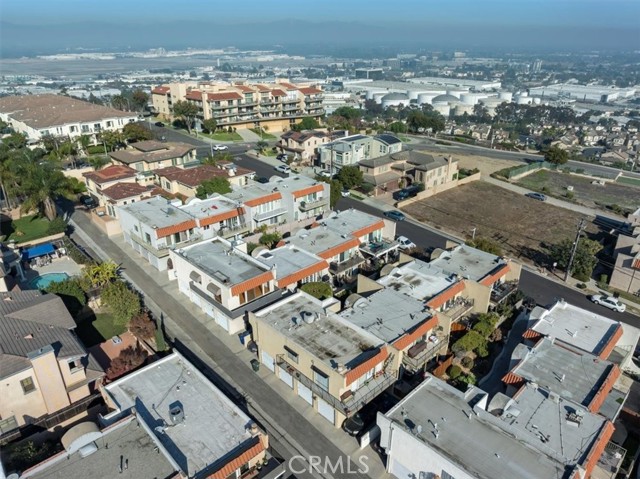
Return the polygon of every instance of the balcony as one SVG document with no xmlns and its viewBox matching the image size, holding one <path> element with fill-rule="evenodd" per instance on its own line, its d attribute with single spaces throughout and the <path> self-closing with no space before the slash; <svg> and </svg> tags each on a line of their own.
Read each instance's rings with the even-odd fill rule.
<svg viewBox="0 0 640 479">
<path fill-rule="evenodd" d="M 382 256 L 392 251 L 397 250 L 399 246 L 399 242 L 382 239 L 381 240 L 373 241 L 360 244 L 359 250 L 364 253 L 371 256 L 378 257 Z"/>
<path fill-rule="evenodd" d="M 504 300 L 518 289 L 518 281 L 510 281 L 503 283 L 496 283 L 493 287 L 491 293 L 491 302 L 493 305 L 497 305 L 503 302 Z"/>
<path fill-rule="evenodd" d="M 418 371 L 423 368 L 428 361 L 435 357 L 440 350 L 448 344 L 448 335 L 437 335 L 433 334 L 428 340 L 418 342 L 403 354 L 402 362 L 406 369 L 413 372 Z"/>
<path fill-rule="evenodd" d="M 299 209 L 302 211 L 309 211 L 319 207 L 326 206 L 328 203 L 327 198 L 322 198 L 312 201 L 300 201 L 299 205 Z"/>
<path fill-rule="evenodd" d="M 223 225 L 219 232 L 219 235 L 226 239 L 232 237 L 236 235 L 245 233 L 250 231 L 250 227 L 248 224 L 242 223 L 244 224 L 230 225 L 232 226 Z"/>
<path fill-rule="evenodd" d="M 238 101 L 237 104 L 237 106 L 254 106 L 258 105 L 258 101 Z"/>
<path fill-rule="evenodd" d="M 343 273 L 348 270 L 352 269 L 361 265 L 365 261 L 364 258 L 358 255 L 355 255 L 345 261 L 341 262 L 331 262 L 329 270 L 333 274 L 339 274 Z"/>
<path fill-rule="evenodd" d="M 292 106 L 285 106 L 281 109 L 284 111 L 294 111 L 299 109 L 298 105 L 294 105 Z"/>
<path fill-rule="evenodd" d="M 153 245 L 146 243 L 143 239 L 133 233 L 129 235 L 132 240 L 157 257 L 160 258 L 168 256 L 170 249 L 175 248 L 185 247 L 198 242 L 202 241 L 202 235 L 199 234 L 191 235 L 189 239 L 181 242 L 168 245 L 164 244 L 154 247 Z"/>
<path fill-rule="evenodd" d="M 276 362 L 278 366 L 284 369 L 296 379 L 300 383 L 308 388 L 312 391 L 313 395 L 322 399 L 333 406 L 332 407 L 348 417 L 354 414 L 395 383 L 396 379 L 395 373 L 387 372 L 382 372 L 377 376 L 372 378 L 357 390 L 354 392 L 349 391 L 340 398 L 334 396 L 319 386 L 310 378 L 301 373 L 284 359 L 284 355 L 281 354 L 276 356 Z"/>
<path fill-rule="evenodd" d="M 450 317 L 453 322 L 458 320 L 467 314 L 473 309 L 474 303 L 473 299 L 462 298 L 458 298 L 451 306 L 443 311 L 443 313 Z"/>
<path fill-rule="evenodd" d="M 620 470 L 622 464 L 627 453 L 626 449 L 611 442 L 609 442 L 605 447 L 605 449 L 597 463 L 597 466 L 594 470 L 591 477 L 595 479 L 607 478 L 614 479 Z"/>
<path fill-rule="evenodd" d="M 283 207 L 275 209 L 263 213 L 259 213 L 254 215 L 254 220 L 258 222 L 285 214 L 287 211 L 287 209 Z"/>
</svg>

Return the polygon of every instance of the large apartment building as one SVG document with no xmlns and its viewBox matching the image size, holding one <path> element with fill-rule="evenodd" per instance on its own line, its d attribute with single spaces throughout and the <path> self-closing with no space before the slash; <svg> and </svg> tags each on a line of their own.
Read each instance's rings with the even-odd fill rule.
<svg viewBox="0 0 640 479">
<path fill-rule="evenodd" d="M 198 118 L 204 120 L 212 118 L 216 120 L 218 127 L 227 128 L 263 128 L 272 131 L 287 131 L 304 117 L 320 118 L 324 113 L 322 105 L 323 99 L 323 91 L 316 87 L 305 85 L 296 85 L 280 80 L 273 84 L 263 84 L 199 82 L 172 83 L 155 87 L 151 93 L 153 107 L 156 113 L 170 119 L 173 115 L 173 105 L 179 101 L 187 101 L 196 105 L 199 109 Z"/>
</svg>

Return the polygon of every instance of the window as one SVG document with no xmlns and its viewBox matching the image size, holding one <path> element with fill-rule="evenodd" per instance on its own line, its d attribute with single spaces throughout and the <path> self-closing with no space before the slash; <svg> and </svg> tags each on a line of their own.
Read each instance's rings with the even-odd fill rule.
<svg viewBox="0 0 640 479">
<path fill-rule="evenodd" d="M 75 360 L 71 360 L 68 362 L 69 368 L 72 373 L 77 371 L 83 369 L 81 363 L 79 359 L 73 359 Z"/>
<path fill-rule="evenodd" d="M 284 346 L 284 348 L 286 352 L 286 354 L 289 359 L 297 364 L 299 361 L 299 354 L 294 351 L 286 346 Z"/>
<path fill-rule="evenodd" d="M 137 232 L 139 232 L 139 229 L 137 225 L 134 225 L 134 230 Z"/>
<path fill-rule="evenodd" d="M 314 382 L 320 387 L 326 391 L 328 391 L 329 387 L 329 377 L 323 372 L 313 367 L 314 377 Z"/>
<path fill-rule="evenodd" d="M 454 479 L 456 478 L 445 471 L 443 470 L 441 475 L 441 479 Z"/>
<path fill-rule="evenodd" d="M 35 385 L 31 376 L 20 381 L 22 388 L 24 393 L 27 394 L 33 391 L 35 391 Z"/>
<path fill-rule="evenodd" d="M 147 244 L 151 244 L 151 238 L 149 233 L 145 233 L 145 241 Z"/>
<path fill-rule="evenodd" d="M 18 428 L 18 425 L 15 416 L 11 416 L 4 419 L 0 419 L 0 435 Z"/>
</svg>

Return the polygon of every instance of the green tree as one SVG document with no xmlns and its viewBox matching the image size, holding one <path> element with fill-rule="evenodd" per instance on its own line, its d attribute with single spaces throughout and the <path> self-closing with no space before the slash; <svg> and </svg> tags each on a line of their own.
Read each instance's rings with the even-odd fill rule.
<svg viewBox="0 0 640 479">
<path fill-rule="evenodd" d="M 20 191 L 24 198 L 21 207 L 21 211 L 25 213 L 36 209 L 41 215 L 46 216 L 49 220 L 53 220 L 57 215 L 55 201 L 58 197 L 63 196 L 70 198 L 73 196 L 73 188 L 69 181 L 61 171 L 57 170 L 53 164 L 46 162 L 25 162 L 19 167 Z"/>
<path fill-rule="evenodd" d="M 47 230 L 47 235 L 52 235 L 62 233 L 66 231 L 67 225 L 66 221 L 61 217 L 59 216 L 50 221 Z"/>
<path fill-rule="evenodd" d="M 105 130 L 100 133 L 99 136 L 100 141 L 102 142 L 108 151 L 113 151 L 126 145 L 126 140 L 124 135 L 122 132 Z"/>
<path fill-rule="evenodd" d="M 129 141 L 135 141 L 150 140 L 154 138 L 154 134 L 146 127 L 139 123 L 129 123 L 123 127 L 122 132 L 125 139 Z"/>
<path fill-rule="evenodd" d="M 273 232 L 264 232 L 259 239 L 260 244 L 267 247 L 271 249 L 281 240 L 281 236 L 279 232 L 275 231 Z"/>
<path fill-rule="evenodd" d="M 268 143 L 266 141 L 262 140 L 261 140 L 256 143 L 256 147 L 259 152 L 263 153 L 266 148 L 268 147 Z"/>
<path fill-rule="evenodd" d="M 603 248 L 599 242 L 585 238 L 580 238 L 579 240 L 570 274 L 581 281 L 588 281 L 591 276 L 598 261 L 595 255 Z M 573 241 L 566 239 L 550 248 L 550 256 L 555 263 L 556 261 L 559 268 L 566 270 L 568 266 L 573 246 Z"/>
<path fill-rule="evenodd" d="M 147 106 L 149 99 L 149 95 L 144 91 L 140 89 L 135 89 L 131 95 L 131 101 L 133 105 L 137 111 L 143 111 Z"/>
<path fill-rule="evenodd" d="M 312 130 L 320 127 L 319 122 L 315 118 L 311 117 L 303 117 L 300 122 L 292 126 L 291 130 L 297 131 Z"/>
<path fill-rule="evenodd" d="M 130 290 L 124 282 L 118 280 L 108 284 L 103 290 L 101 294 L 101 300 L 103 305 L 108 308 L 113 316 L 115 322 L 120 325 L 127 325 L 133 317 L 140 313 L 141 308 L 140 299 L 136 293 Z"/>
<path fill-rule="evenodd" d="M 118 274 L 119 266 L 112 261 L 107 261 L 100 263 L 95 263 L 85 266 L 84 271 L 84 275 L 91 287 L 102 287 L 114 281 L 118 278 Z"/>
<path fill-rule="evenodd" d="M 120 94 L 119 95 L 115 95 L 111 97 L 111 102 L 110 100 L 111 107 L 120 110 L 125 111 L 130 109 L 130 102 L 124 95 Z"/>
<path fill-rule="evenodd" d="M 14 132 L 7 137 L 1 141 L 10 148 L 14 149 L 18 149 L 26 147 L 27 140 L 26 136 L 21 133 Z"/>
<path fill-rule="evenodd" d="M 89 135 L 83 134 L 78 138 L 78 142 L 84 154 L 88 154 L 87 150 L 88 148 L 91 144 L 91 138 Z"/>
<path fill-rule="evenodd" d="M 184 121 L 187 127 L 188 132 L 190 133 L 198 113 L 198 107 L 193 103 L 186 101 L 177 101 L 173 107 L 173 114 L 177 117 Z"/>
<path fill-rule="evenodd" d="M 353 107 L 343 106 L 336 109 L 333 113 L 333 115 L 345 118 L 350 121 L 358 119 L 362 117 L 362 111 Z"/>
<path fill-rule="evenodd" d="M 201 199 L 206 199 L 210 195 L 214 193 L 223 194 L 230 193 L 232 190 L 229 182 L 227 178 L 221 177 L 215 177 L 208 180 L 203 181 L 201 185 L 198 186 L 196 192 L 196 196 Z"/>
<path fill-rule="evenodd" d="M 202 123 L 203 129 L 210 133 L 216 132 L 215 131 L 217 127 L 217 121 L 213 118 L 208 118 L 210 119 L 205 119 Z"/>
<path fill-rule="evenodd" d="M 474 239 L 466 242 L 467 245 L 485 252 L 498 256 L 502 256 L 503 252 L 499 244 L 495 241 L 484 237 L 479 236 Z"/>
<path fill-rule="evenodd" d="M 110 160 L 105 156 L 92 156 L 88 158 L 88 162 L 90 166 L 92 166 L 95 170 L 99 170 L 110 163 Z"/>
<path fill-rule="evenodd" d="M 332 289 L 330 285 L 324 282 L 309 282 L 302 285 L 300 289 L 310 295 L 318 299 L 322 300 L 333 297 Z"/>
<path fill-rule="evenodd" d="M 75 317 L 82 309 L 87 302 L 87 297 L 79 281 L 75 278 L 71 278 L 60 282 L 54 282 L 50 283 L 44 288 L 47 293 L 55 294 L 60 297 L 71 315 Z"/>
<path fill-rule="evenodd" d="M 342 183 L 343 187 L 349 190 L 360 186 L 363 182 L 363 173 L 358 166 L 345 166 L 339 171 L 337 179 Z"/>
<path fill-rule="evenodd" d="M 451 365 L 447 370 L 447 375 L 448 375 L 450 379 L 454 380 L 458 378 L 462 373 L 462 369 L 457 365 Z"/>
<path fill-rule="evenodd" d="M 403 122 L 397 121 L 388 125 L 386 129 L 389 131 L 397 134 L 402 133 L 406 133 L 407 129 L 407 127 Z"/>
<path fill-rule="evenodd" d="M 466 351 L 476 351 L 479 349 L 486 348 L 487 342 L 486 338 L 477 332 L 472 330 L 473 331 L 469 331 L 452 345 L 451 350 L 455 353 Z"/>
<path fill-rule="evenodd" d="M 544 157 L 546 161 L 555 165 L 561 165 L 566 163 L 569 159 L 569 153 L 565 150 L 560 149 L 556 146 L 551 146 L 546 152 Z"/>
</svg>

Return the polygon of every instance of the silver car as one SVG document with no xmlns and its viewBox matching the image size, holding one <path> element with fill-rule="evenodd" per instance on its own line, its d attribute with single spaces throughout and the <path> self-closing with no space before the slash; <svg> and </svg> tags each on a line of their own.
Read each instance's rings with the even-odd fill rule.
<svg viewBox="0 0 640 479">
<path fill-rule="evenodd" d="M 615 311 L 622 313 L 626 311 L 626 305 L 619 300 L 619 299 L 612 296 L 604 295 L 594 295 L 589 299 L 596 304 L 601 305 Z"/>
</svg>

